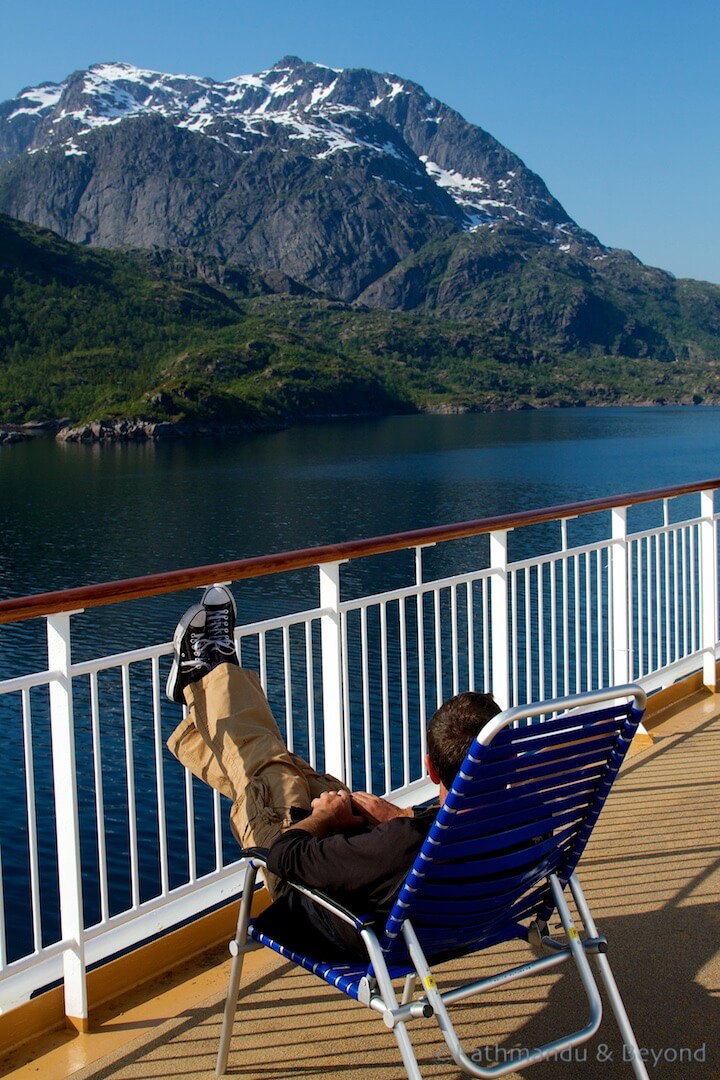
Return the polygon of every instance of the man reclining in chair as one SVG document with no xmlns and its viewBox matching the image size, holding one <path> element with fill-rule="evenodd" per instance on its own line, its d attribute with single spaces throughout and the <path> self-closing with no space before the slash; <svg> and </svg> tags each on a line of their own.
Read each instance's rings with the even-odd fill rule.
<svg viewBox="0 0 720 1080">
<path fill-rule="evenodd" d="M 302 894 L 282 886 L 287 877 L 328 894 L 358 914 L 373 914 L 382 927 L 401 885 L 429 829 L 437 809 L 403 809 L 371 793 L 351 792 L 335 777 L 321 774 L 286 748 L 256 673 L 240 667 L 233 638 L 236 610 L 232 594 L 222 586 L 211 586 L 179 622 L 174 637 L 174 658 L 166 689 L 170 699 L 188 705 L 188 712 L 167 742 L 170 750 L 192 773 L 231 799 L 230 826 L 242 848 L 269 848 L 267 886 L 275 903 L 263 917 L 282 930 L 283 941 L 301 944 L 305 951 L 320 950 L 325 961 L 365 954 L 353 929 Z M 479 728 L 500 710 L 490 695 L 471 692 L 453 697 L 435 712 L 428 727 L 427 769 L 442 802 Z"/>
</svg>

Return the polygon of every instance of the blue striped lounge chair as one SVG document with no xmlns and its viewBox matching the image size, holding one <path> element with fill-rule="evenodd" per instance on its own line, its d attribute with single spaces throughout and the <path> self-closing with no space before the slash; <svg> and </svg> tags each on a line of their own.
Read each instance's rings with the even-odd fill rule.
<svg viewBox="0 0 720 1080">
<path fill-rule="evenodd" d="M 263 851 L 248 852 L 248 869 L 236 936 L 230 947 L 234 955 L 216 1068 L 219 1077 L 225 1073 L 245 951 L 258 945 L 268 947 L 378 1014 L 394 1033 L 409 1080 L 421 1080 L 420 1066 L 409 1035 L 414 1018 L 435 1017 L 454 1063 L 469 1076 L 494 1077 L 569 1053 L 596 1034 L 603 1014 L 596 973 L 600 976 L 624 1042 L 623 1059 L 631 1064 L 637 1078 L 647 1078 L 641 1054 L 606 955 L 607 942 L 597 929 L 575 872 L 645 709 L 645 694 L 639 686 L 629 685 L 507 709 L 481 729 L 402 887 L 385 926 L 374 925 L 372 914 L 348 911 L 329 897 L 290 883 L 354 926 L 367 954 L 366 959 L 343 964 L 299 952 L 263 929 L 263 915 L 252 921 L 250 911 L 256 874 L 264 865 Z M 585 1022 L 576 1030 L 564 1031 L 545 1044 L 509 1056 L 499 1052 L 483 1062 L 463 1048 L 451 1018 L 452 1005 L 568 962 L 575 969 L 587 1001 Z M 517 939 L 528 942 L 528 960 L 478 979 L 476 973 L 458 986 L 458 963 L 452 964 L 452 985 L 443 986 L 443 965 L 478 952 Z M 576 923 L 567 900 L 569 891 L 579 917 Z M 472 1045 L 487 1044 L 481 1032 Z M 559 929 L 549 932 L 550 919 Z"/>
</svg>

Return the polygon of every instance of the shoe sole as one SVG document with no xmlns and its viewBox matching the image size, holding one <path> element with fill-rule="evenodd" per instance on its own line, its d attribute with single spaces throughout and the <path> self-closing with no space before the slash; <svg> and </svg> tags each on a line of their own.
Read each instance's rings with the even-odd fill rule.
<svg viewBox="0 0 720 1080">
<path fill-rule="evenodd" d="M 184 703 L 182 692 L 180 697 L 176 696 L 180 673 L 180 647 L 185 634 L 195 617 L 204 609 L 202 603 L 194 605 L 187 610 L 178 623 L 174 632 L 172 641 L 173 645 L 173 659 L 171 669 L 166 684 L 166 694 L 171 701 L 180 704 Z"/>
</svg>

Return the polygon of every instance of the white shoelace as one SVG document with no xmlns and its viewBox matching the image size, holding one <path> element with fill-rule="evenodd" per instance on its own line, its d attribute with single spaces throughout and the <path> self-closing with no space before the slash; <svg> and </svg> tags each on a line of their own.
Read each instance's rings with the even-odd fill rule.
<svg viewBox="0 0 720 1080">
<path fill-rule="evenodd" d="M 204 656 L 208 644 L 210 644 L 205 635 L 205 627 L 201 630 L 190 630 L 189 641 L 191 656 L 182 660 L 180 665 L 181 670 L 191 672 L 199 669 L 204 670 L 209 666 L 208 661 Z"/>
<path fill-rule="evenodd" d="M 222 655 L 232 655 L 236 651 L 231 631 L 230 611 L 225 607 L 206 609 L 205 641 Z"/>
</svg>

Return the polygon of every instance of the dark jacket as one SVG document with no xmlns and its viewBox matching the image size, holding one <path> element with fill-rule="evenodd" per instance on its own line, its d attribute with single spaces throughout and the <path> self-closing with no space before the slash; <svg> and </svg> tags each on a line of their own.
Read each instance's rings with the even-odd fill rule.
<svg viewBox="0 0 720 1080">
<path fill-rule="evenodd" d="M 381 932 L 400 888 L 426 836 L 437 810 L 435 806 L 412 817 L 397 818 L 373 828 L 362 829 L 318 839 L 300 829 L 291 829 L 280 835 L 269 850 L 268 869 L 281 878 L 293 880 L 326 893 L 357 915 L 373 915 L 377 934 Z M 300 893 L 290 890 L 273 903 L 254 923 L 292 948 L 318 955 L 318 959 L 331 960 L 365 956 L 365 951 L 355 930 Z"/>
</svg>

